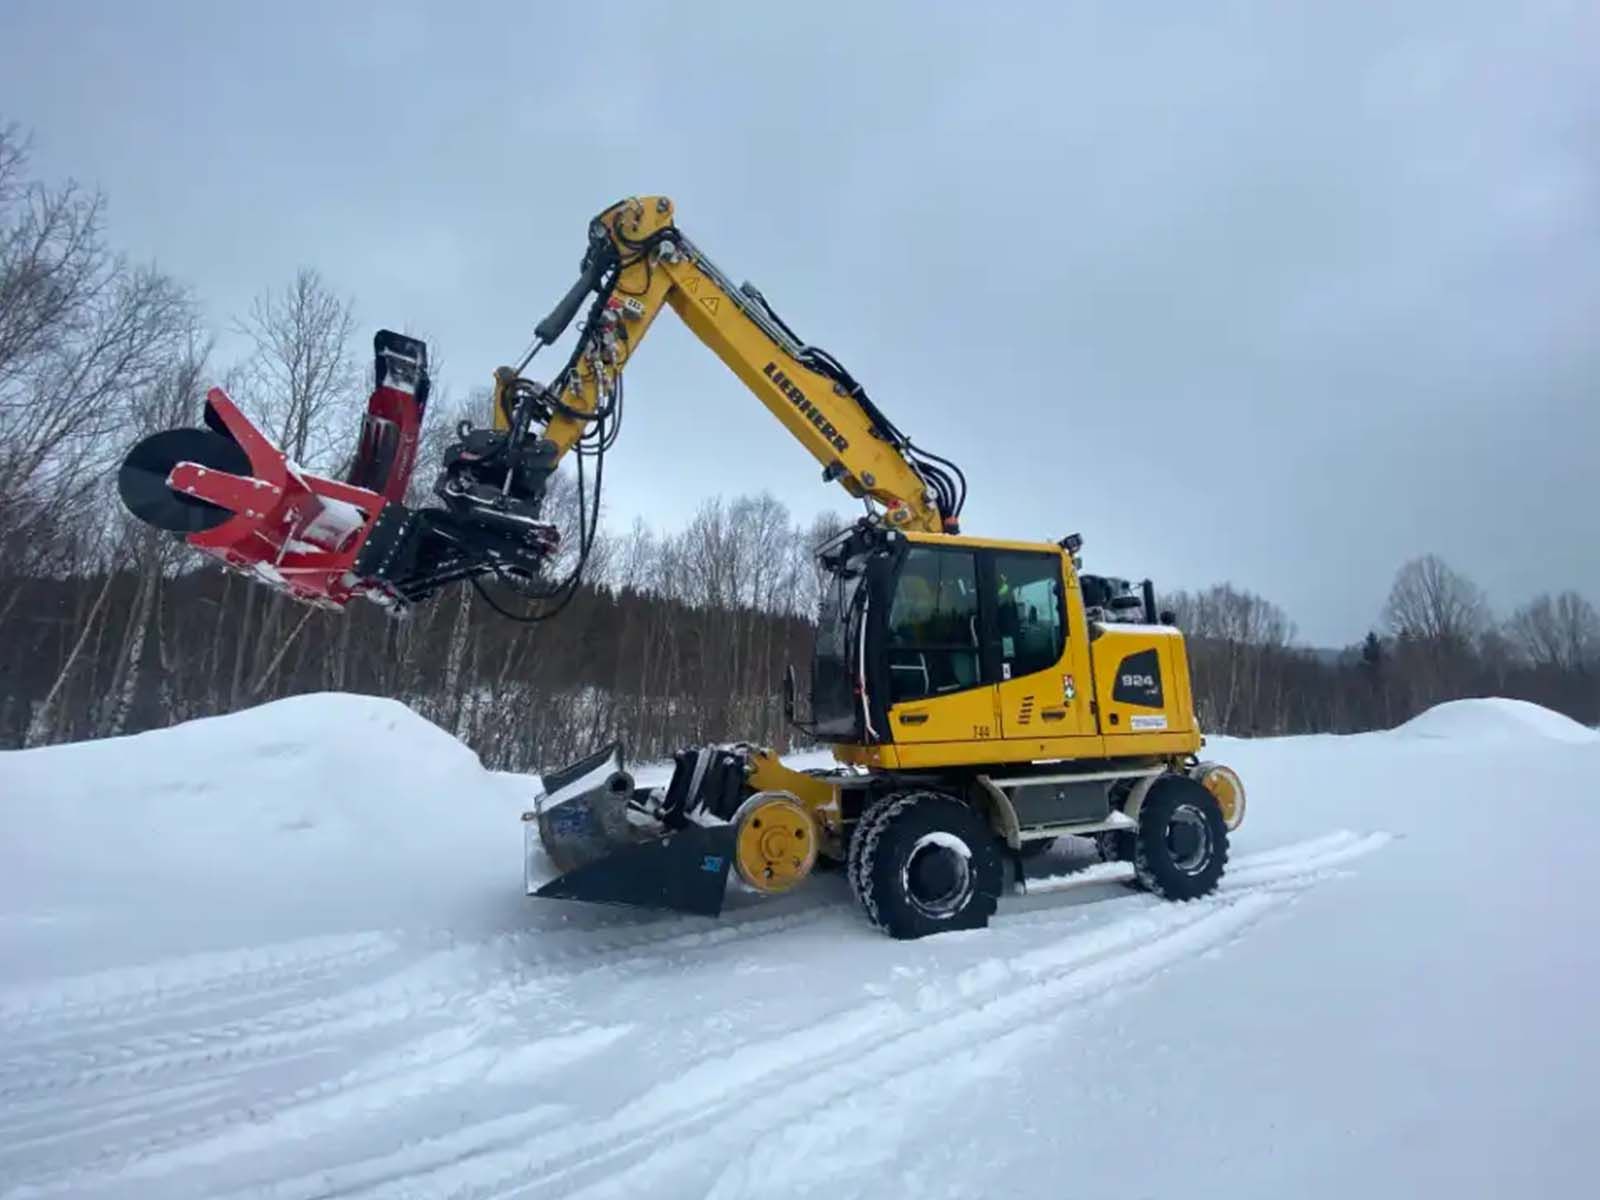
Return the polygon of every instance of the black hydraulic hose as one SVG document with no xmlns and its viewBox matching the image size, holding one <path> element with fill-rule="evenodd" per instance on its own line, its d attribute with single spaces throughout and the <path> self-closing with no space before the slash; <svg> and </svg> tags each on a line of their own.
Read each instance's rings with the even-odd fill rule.
<svg viewBox="0 0 1600 1200">
<path fill-rule="evenodd" d="M 948 469 L 954 476 L 954 480 L 950 482 L 953 509 L 945 515 L 959 518 L 964 507 L 967 490 L 967 482 L 964 473 L 959 466 L 950 460 L 919 447 L 913 446 L 913 451 L 919 458 L 924 459 Z"/>
</svg>

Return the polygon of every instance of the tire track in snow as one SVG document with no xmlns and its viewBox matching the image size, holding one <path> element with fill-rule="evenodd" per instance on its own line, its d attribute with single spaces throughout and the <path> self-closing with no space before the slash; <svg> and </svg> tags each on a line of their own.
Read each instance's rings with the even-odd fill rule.
<svg viewBox="0 0 1600 1200">
<path fill-rule="evenodd" d="M 400 948 L 393 937 L 376 933 L 340 937 L 321 937 L 281 943 L 257 949 L 186 956 L 153 964 L 109 970 L 71 978 L 0 989 L 0 1035 L 11 1048 L 53 1042 L 87 1030 L 132 1025 L 152 1015 L 163 1020 L 208 1010 L 208 997 L 219 996 L 230 1005 L 244 995 L 273 995 L 311 980 L 379 960 Z M 47 1025 L 44 1035 L 29 1040 L 28 1030 Z"/>
<path fill-rule="evenodd" d="M 597 1026 L 564 1032 L 508 1051 L 493 1025 L 469 1024 L 434 1029 L 386 1049 L 370 1061 L 342 1075 L 272 1097 L 232 1094 L 219 1103 L 172 1111 L 144 1112 L 132 1118 L 156 1126 L 156 1131 L 135 1140 L 106 1144 L 99 1135 L 103 1130 L 75 1128 L 62 1137 L 8 1143 L 0 1159 L 0 1179 L 11 1187 L 6 1196 L 78 1195 L 110 1183 L 150 1182 L 180 1170 L 204 1170 L 237 1156 L 311 1139 L 359 1119 L 381 1128 L 390 1113 L 435 1094 L 483 1084 L 521 1086 L 547 1072 L 563 1069 L 621 1039 L 632 1026 Z M 25 1160 L 32 1175 L 11 1177 L 10 1158 Z M 45 1156 L 41 1151 L 54 1143 L 57 1153 Z"/>
<path fill-rule="evenodd" d="M 391 980 L 362 989 L 375 1012 L 349 1014 L 312 1028 L 330 1048 L 407 1023 L 447 1022 L 398 1047 L 388 1046 L 366 1067 L 276 1095 L 254 1093 L 248 1106 L 223 1093 L 231 1077 L 252 1078 L 252 1059 L 270 1066 L 306 1048 L 305 1040 L 282 1026 L 283 1012 L 264 1014 L 251 1053 L 228 1061 L 205 1053 L 160 1063 L 155 1072 L 207 1071 L 202 1080 L 181 1079 L 159 1092 L 119 1093 L 88 1107 L 79 1089 L 32 1113 L 33 1142 L 6 1141 L 25 1152 L 80 1139 L 99 1150 L 88 1162 L 63 1155 L 24 1182 L 25 1194 L 79 1193 L 128 1179 L 158 1180 L 248 1149 L 267 1147 L 333 1127 L 382 1125 L 383 1114 L 435 1093 L 470 1088 L 506 1051 L 489 1045 L 484 1033 L 524 991 L 555 977 L 560 989 L 624 963 L 623 975 L 652 970 L 678 955 L 781 932 L 844 910 L 830 901 L 713 927 L 652 926 L 588 950 L 519 959 L 518 952 L 541 949 L 539 934 L 518 933 L 426 956 L 398 973 L 421 978 L 434 1001 L 379 1019 Z M 594 1174 L 608 1167 L 627 1172 L 654 1161 L 661 1135 L 695 1141 L 708 1116 L 736 1111 L 739 1125 L 773 1078 L 856 1069 L 856 1062 L 997 1003 L 1019 986 L 1077 977 L 1098 961 L 1119 961 L 1148 944 L 1168 945 L 1192 925 L 1206 924 L 1202 950 L 1227 939 L 1220 914 L 1245 898 L 1297 890 L 1387 840 L 1385 835 L 1338 834 L 1239 858 L 1216 898 L 1178 907 L 1144 899 L 1140 912 L 1004 960 L 990 960 L 957 975 L 950 991 L 920 993 L 912 1007 L 886 999 L 689 1066 L 673 1083 L 648 1090 L 596 1124 L 529 1123 L 519 1134 L 513 1114 L 496 1114 L 435 1138 L 425 1138 L 269 1188 L 272 1196 L 303 1197 L 418 1186 L 423 1194 L 601 1183 Z M 999 916 L 1000 930 L 1070 915 L 1072 908 Z M 447 1027 L 464 1003 L 479 1019 L 465 1044 L 444 1052 L 464 1031 Z M 104 1141 L 105 1132 L 130 1132 L 139 1125 L 157 1127 L 141 1136 Z M 1086 880 L 1081 872 L 1058 879 L 1064 887 Z M 1034 890 L 1050 890 L 1055 880 L 1033 882 Z"/>
<path fill-rule="evenodd" d="M 566 963 L 581 965 L 597 960 L 623 960 L 638 952 L 678 945 L 688 946 L 710 942 L 740 940 L 777 919 L 792 921 L 820 916 L 833 906 L 816 896 L 795 895 L 782 898 L 764 898 L 747 908 L 725 910 L 722 919 L 713 926 L 703 916 L 673 915 L 612 926 L 589 926 L 575 922 L 571 928 L 549 929 L 547 921 L 540 928 L 520 930 L 507 936 L 514 940 L 538 948 L 538 961 L 554 966 Z M 570 902 L 540 900 L 540 906 L 564 906 Z M 571 904 L 580 912 L 593 912 L 593 906 Z M 782 906 L 789 905 L 782 914 L 773 913 L 774 906 Z"/>
<path fill-rule="evenodd" d="M 515 1192 L 548 1182 L 559 1182 L 559 1194 L 573 1200 L 635 1195 L 644 1186 L 660 1188 L 662 1171 L 705 1164 L 712 1146 L 743 1146 L 763 1131 L 896 1080 L 942 1069 L 948 1057 L 998 1039 L 1037 1037 L 1036 1019 L 1143 983 L 1167 969 L 1239 938 L 1253 925 L 1347 863 L 1378 850 L 1392 839 L 1386 832 L 1345 840 L 1317 839 L 1323 849 L 1299 860 L 1285 848 L 1262 863 L 1243 860 L 1253 879 L 1238 879 L 1213 897 L 1176 906 L 1160 901 L 1136 916 L 1025 953 L 1011 960 L 990 960 L 956 976 L 957 1000 L 924 993 L 935 1016 L 931 1022 L 906 1021 L 902 1030 L 863 1051 L 827 1055 L 798 1085 L 769 1094 L 764 1088 L 720 1106 L 714 1119 L 702 1120 L 693 1112 L 658 1138 L 653 1130 L 634 1143 L 649 1147 L 643 1157 L 587 1185 L 570 1177 L 588 1175 L 587 1167 L 535 1177 L 510 1189 Z"/>
<path fill-rule="evenodd" d="M 0 1074 L 0 1100 L 11 1110 L 42 1094 L 63 1095 L 112 1083 L 147 1084 L 174 1074 L 279 1058 L 457 1007 L 465 998 L 483 998 L 485 982 L 504 981 L 508 957 L 515 985 L 497 993 L 506 1001 L 549 996 L 599 973 L 618 971 L 624 976 L 647 973 L 679 953 L 769 936 L 815 922 L 833 908 L 816 902 L 793 912 L 761 916 L 687 932 L 612 942 L 590 953 L 516 958 L 516 949 L 540 949 L 536 936 L 521 933 L 414 958 L 383 979 L 305 1003 L 197 1028 L 184 1027 L 108 1045 L 93 1041 L 44 1055 L 18 1055 Z M 0 1132 L 6 1132 L 12 1123 L 0 1117 Z M 576 964 L 578 970 L 561 970 L 563 963 Z M 93 1028 L 78 1039 L 93 1038 Z"/>
<path fill-rule="evenodd" d="M 1102 892 L 1092 897 L 1093 903 L 1078 910 L 1085 919 L 1102 906 L 1122 901 L 1149 900 L 1149 894 L 1134 884 L 1134 872 L 1130 863 L 1092 863 L 1075 871 L 1028 878 L 1024 895 L 1013 899 L 1041 898 L 1044 902 L 1024 909 L 1002 907 L 994 922 L 1006 929 L 1038 925 L 1056 925 L 1074 909 L 1050 905 L 1050 898 L 1081 892 Z M 1270 882 L 1268 876 L 1257 878 L 1255 873 L 1283 862 L 1293 865 L 1292 879 L 1301 877 L 1300 863 L 1313 855 L 1319 860 L 1366 841 L 1366 837 L 1346 830 L 1288 845 L 1245 855 L 1232 860 L 1218 890 L 1225 894 L 1247 881 Z M 1392 834 L 1365 835 L 1389 840 Z"/>
<path fill-rule="evenodd" d="M 8 1160 L 38 1167 L 45 1148 L 94 1138 L 92 1160 L 73 1164 L 72 1179 L 167 1156 L 179 1170 L 185 1144 L 221 1138 L 231 1123 L 269 1124 L 280 1115 L 337 1094 L 349 1084 L 339 1079 L 285 1091 L 273 1082 L 268 1069 L 321 1053 L 335 1054 L 355 1041 L 382 1035 L 386 1029 L 456 1019 L 464 1007 L 491 1021 L 493 1010 L 513 1009 L 520 1001 L 546 998 L 556 983 L 560 992 L 594 974 L 615 971 L 619 978 L 652 970 L 679 954 L 768 936 L 815 922 L 835 907 L 814 901 L 793 911 L 752 915 L 716 927 L 685 919 L 573 953 L 544 954 L 538 935 L 526 932 L 498 936 L 414 959 L 389 977 L 327 998 L 198 1029 L 188 1028 L 108 1046 L 93 1043 L 16 1067 L 16 1081 L 0 1089 L 5 1115 L 0 1118 L 0 1178 L 9 1177 Z M 247 1106 L 213 1096 L 214 1084 L 259 1079 Z M 49 1165 L 42 1174 L 29 1170 L 30 1183 L 55 1190 Z M 116 1137 L 154 1126 L 161 1132 Z M 531 948 L 536 958 L 518 957 Z"/>
<path fill-rule="evenodd" d="M 465 992 L 471 992 L 475 976 L 470 970 L 470 953 L 443 951 L 412 960 L 395 973 L 326 997 L 217 1024 L 147 1036 L 108 1045 L 93 1041 L 33 1063 L 31 1074 L 17 1083 L 0 1087 L 0 1099 L 10 1108 L 23 1098 L 44 1093 L 60 1095 L 59 1103 L 76 1103 L 79 1091 L 111 1083 L 147 1085 L 155 1078 L 182 1072 L 284 1057 L 318 1043 L 335 1043 L 447 1008 Z"/>
<path fill-rule="evenodd" d="M 512 1147 L 491 1146 L 431 1169 L 413 1160 L 405 1177 L 406 1194 L 480 1199 L 542 1193 L 567 1195 L 582 1187 L 604 1195 L 660 1190 L 662 1172 L 705 1164 L 709 1146 L 744 1141 L 807 1110 L 877 1085 L 1014 1028 L 1027 1019 L 1147 979 L 1167 968 L 1224 944 L 1343 864 L 1382 847 L 1389 834 L 1341 834 L 1240 858 L 1227 886 L 1214 897 L 1178 906 L 1145 897 L 1140 911 L 1008 958 L 988 960 L 960 972 L 947 989 L 924 988 L 910 1007 L 889 999 L 875 1000 L 798 1028 L 701 1059 L 596 1121 L 575 1117 Z M 391 1195 L 396 1175 L 384 1172 L 381 1158 L 279 1184 L 270 1190 L 276 1200 L 307 1200 L 321 1196 Z"/>
<path fill-rule="evenodd" d="M 268 1000 L 391 957 L 417 957 L 399 935 L 376 932 L 302 939 L 247 950 L 204 953 L 62 979 L 0 988 L 0 1037 L 13 1053 L 0 1068 L 0 1078 L 32 1072 L 35 1060 L 21 1061 L 15 1052 L 81 1039 L 148 1021 L 172 1024 L 174 1019 L 238 1006 L 245 1000 Z M 515 931 L 467 941 L 454 949 L 502 947 L 509 953 L 538 952 L 527 964 L 545 973 L 567 964 L 592 967 L 638 960 L 641 951 L 664 953 L 746 938 L 819 917 L 832 906 L 813 897 L 811 902 L 781 915 L 748 909 L 708 929 L 704 918 L 680 916 L 634 924 Z M 44 1027 L 45 1033 L 29 1039 L 28 1029 Z"/>
</svg>

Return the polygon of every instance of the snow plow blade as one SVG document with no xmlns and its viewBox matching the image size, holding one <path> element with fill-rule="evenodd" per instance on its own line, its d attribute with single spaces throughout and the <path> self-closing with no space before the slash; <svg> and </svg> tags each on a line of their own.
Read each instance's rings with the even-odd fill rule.
<svg viewBox="0 0 1600 1200">
<path fill-rule="evenodd" d="M 569 872 L 537 889 L 537 897 L 671 910 L 712 917 L 721 914 L 733 846 L 732 827 L 688 827 L 616 850 L 609 856 Z"/>
<path fill-rule="evenodd" d="M 707 916 L 720 914 L 732 855 L 734 833 L 730 826 L 689 824 L 667 832 L 646 817 L 636 824 L 629 811 L 636 790 L 631 775 L 621 767 L 620 745 L 614 743 L 595 754 L 541 778 L 543 793 L 524 822 L 534 827 L 544 854 L 562 875 L 537 885 L 533 847 L 527 848 L 529 894 L 539 897 L 672 910 Z"/>
</svg>

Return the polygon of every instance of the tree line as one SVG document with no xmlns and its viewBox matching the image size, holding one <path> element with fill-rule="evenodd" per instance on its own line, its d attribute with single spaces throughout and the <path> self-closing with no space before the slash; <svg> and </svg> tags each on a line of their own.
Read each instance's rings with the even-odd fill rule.
<svg viewBox="0 0 1600 1200">
<path fill-rule="evenodd" d="M 205 388 L 218 381 L 295 460 L 328 475 L 346 470 L 369 381 L 353 307 L 310 268 L 262 294 L 231 326 L 246 353 L 221 363 L 192 292 L 156 267 L 117 254 L 104 236 L 105 197 L 75 182 L 47 183 L 30 175 L 26 138 L 0 126 L 0 746 L 14 748 L 139 731 L 310 691 L 345 690 L 397 697 L 471 744 L 490 766 L 517 769 L 564 760 L 617 737 L 637 756 L 658 757 L 699 741 L 746 739 L 788 748 L 795 736 L 782 715 L 778 681 L 784 664 L 806 662 L 821 586 L 810 550 L 841 524 L 834 516 L 800 523 L 771 495 L 708 500 L 683 530 L 608 532 L 597 545 L 588 579 L 556 622 L 523 626 L 502 619 L 471 589 L 456 588 L 398 621 L 363 603 L 342 614 L 305 608 L 207 565 L 175 539 L 127 518 L 114 492 L 115 469 L 127 447 L 147 432 L 196 422 Z M 1400 568 L 1380 627 L 1359 644 L 1332 654 L 1297 646 L 1292 621 L 1271 601 L 1226 584 L 1163 598 L 1190 637 L 1198 714 L 1211 731 L 1259 735 L 1387 727 L 1446 697 L 1489 694 L 1524 696 L 1591 723 L 1600 721 L 1600 618 L 1575 592 L 1539 596 L 1498 622 L 1473 583 L 1429 555 Z M 425 498 L 429 471 L 456 422 L 486 402 L 434 393 L 413 500 Z M 554 493 L 558 524 L 576 500 L 569 482 Z"/>
<path fill-rule="evenodd" d="M 1223 583 L 1198 592 L 1179 592 L 1164 601 L 1188 637 L 1198 715 L 1205 728 L 1249 736 L 1326 732 L 1344 733 L 1389 728 L 1440 702 L 1466 697 L 1501 696 L 1534 701 L 1589 725 L 1600 725 L 1600 612 L 1578 592 L 1539 593 L 1503 620 L 1497 619 L 1478 585 L 1430 553 L 1404 563 L 1396 573 L 1378 626 L 1359 643 L 1332 652 L 1295 645 L 1295 627 L 1280 607 L 1259 595 Z"/>
</svg>

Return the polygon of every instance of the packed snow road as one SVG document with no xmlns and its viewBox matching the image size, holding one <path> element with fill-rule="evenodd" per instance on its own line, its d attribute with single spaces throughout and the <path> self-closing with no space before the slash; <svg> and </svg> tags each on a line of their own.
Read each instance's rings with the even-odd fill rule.
<svg viewBox="0 0 1600 1200">
<path fill-rule="evenodd" d="M 392 703 L 350 697 L 310 697 L 122 741 L 1 755 L 0 1196 L 324 1197 L 1070 1195 L 1512 1193 L 1581 1183 L 1600 1047 L 1593 1029 L 1600 917 L 1588 892 L 1600 739 L 1542 710 L 1490 701 L 1445 707 L 1392 734 L 1227 744 L 1252 796 L 1222 891 L 1197 904 L 1167 905 L 1125 887 L 1127 868 L 1092 865 L 1075 842 L 1051 852 L 1027 895 L 1009 897 L 988 931 L 896 944 L 867 928 L 837 874 L 774 901 L 738 893 L 720 922 L 528 901 L 520 892 L 520 812 L 527 782 L 486 773 L 460 745 Z"/>
</svg>

